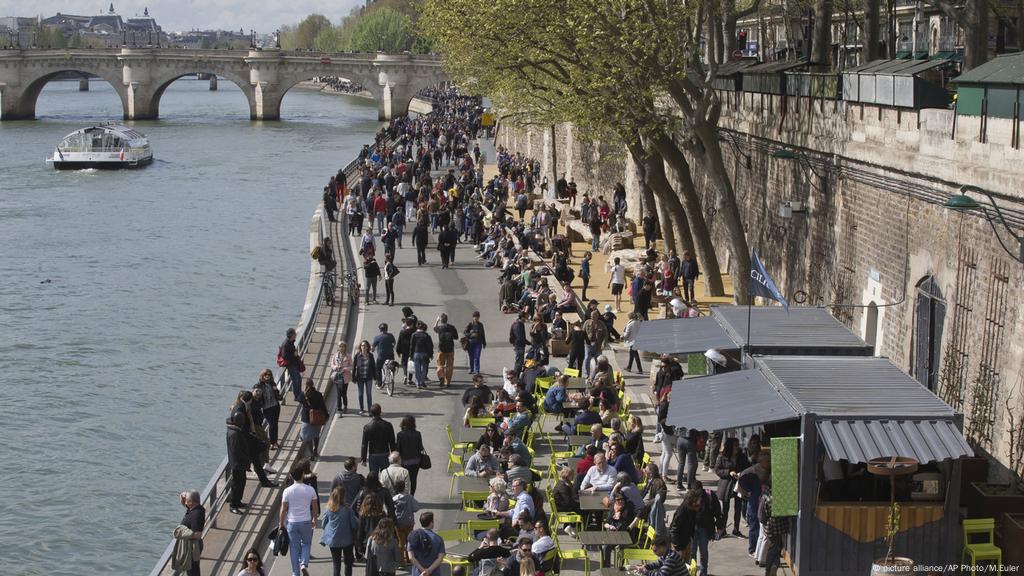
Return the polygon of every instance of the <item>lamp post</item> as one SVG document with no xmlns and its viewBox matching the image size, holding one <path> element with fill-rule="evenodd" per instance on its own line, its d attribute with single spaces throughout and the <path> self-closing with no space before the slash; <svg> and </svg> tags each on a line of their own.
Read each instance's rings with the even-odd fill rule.
<svg viewBox="0 0 1024 576">
<path fill-rule="evenodd" d="M 280 34 L 280 30 L 278 28 L 275 32 L 275 47 L 279 49 L 281 48 Z"/>
<path fill-rule="evenodd" d="M 963 213 L 975 210 L 980 210 L 990 225 L 1001 247 L 1019 263 L 1024 264 L 1024 236 L 1014 230 L 1007 221 L 1002 211 L 991 193 L 977 186 L 971 185 L 962 185 L 958 194 L 951 195 L 943 205 L 946 208 Z M 1018 244 L 1016 254 L 1007 246 L 995 225 L 996 218 L 1006 231 Z M 988 199 L 995 216 L 994 218 L 985 207 L 969 196 L 966 192 L 973 192 L 982 194 Z"/>
<path fill-rule="evenodd" d="M 256 45 L 255 38 L 255 34 L 253 29 L 250 29 L 250 47 L 251 49 L 255 49 Z"/>
</svg>

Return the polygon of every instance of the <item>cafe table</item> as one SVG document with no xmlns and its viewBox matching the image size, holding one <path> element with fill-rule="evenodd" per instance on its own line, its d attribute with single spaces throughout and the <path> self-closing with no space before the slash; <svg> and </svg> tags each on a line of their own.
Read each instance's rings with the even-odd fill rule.
<svg viewBox="0 0 1024 576">
<path fill-rule="evenodd" d="M 602 500 L 606 495 L 603 490 L 602 492 L 593 494 L 583 493 L 580 494 L 580 509 L 583 511 L 603 511 L 607 509 Z"/>
<path fill-rule="evenodd" d="M 599 531 L 582 531 L 577 534 L 580 542 L 584 547 L 591 546 L 629 546 L 633 544 L 632 537 L 628 531 L 603 530 Z M 601 560 L 601 565 L 603 568 L 603 554 Z"/>
</svg>

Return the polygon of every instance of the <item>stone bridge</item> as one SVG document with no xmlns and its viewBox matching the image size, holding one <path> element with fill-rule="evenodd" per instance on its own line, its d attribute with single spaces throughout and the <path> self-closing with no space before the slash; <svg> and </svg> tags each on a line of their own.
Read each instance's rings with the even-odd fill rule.
<svg viewBox="0 0 1024 576">
<path fill-rule="evenodd" d="M 319 76 L 337 76 L 359 84 L 372 93 L 378 102 L 379 118 L 383 120 L 406 114 L 410 101 L 420 90 L 449 80 L 438 57 L 406 54 L 364 53 L 329 54 L 285 51 L 278 49 L 248 50 L 194 50 L 147 48 L 35 50 L 0 50 L 0 120 L 34 119 L 37 98 L 46 83 L 60 74 L 69 72 L 88 73 L 106 80 L 116 91 L 122 102 L 125 120 L 158 119 L 161 96 L 170 84 L 183 76 L 199 73 L 212 74 L 237 84 L 248 100 L 250 116 L 252 120 L 279 120 L 282 100 L 286 92 L 300 82 Z"/>
</svg>

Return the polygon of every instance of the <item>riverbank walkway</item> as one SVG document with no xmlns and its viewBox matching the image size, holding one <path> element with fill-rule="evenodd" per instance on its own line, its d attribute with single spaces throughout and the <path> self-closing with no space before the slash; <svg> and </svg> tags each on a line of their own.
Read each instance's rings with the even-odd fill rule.
<svg viewBox="0 0 1024 576">
<path fill-rule="evenodd" d="M 402 249 L 397 250 L 395 262 L 402 273 L 396 281 L 396 305 L 359 303 L 359 314 L 348 344 L 373 338 L 380 323 L 387 323 L 392 333 L 398 333 L 402 306 L 409 306 L 429 327 L 440 313 L 447 313 L 450 323 L 461 331 L 476 310 L 488 332 L 488 346 L 482 354 L 481 367 L 491 389 L 500 386 L 502 369 L 512 364 L 513 352 L 506 335 L 513 318 L 497 309 L 497 270 L 483 266 L 471 244 L 459 244 L 453 268 L 442 270 L 433 235 L 425 266 L 417 266 L 408 232 Z M 457 349 L 455 356 L 455 372 L 451 388 L 439 389 L 435 382 L 423 391 L 397 383 L 394 398 L 373 390 L 373 401 L 382 404 L 383 416 L 396 426 L 403 415 L 413 414 L 434 468 L 420 472 L 417 496 L 422 511 L 434 511 L 437 529 L 452 529 L 462 504 L 457 495 L 449 498 L 450 476 L 443 469 L 450 447 L 445 427 L 450 425 L 457 441 L 476 441 L 480 430 L 463 428 L 461 394 L 470 384 L 467 354 Z M 342 471 L 345 458 L 358 455 L 362 427 L 369 420 L 352 412 L 343 418 L 334 418 L 321 445 L 321 459 L 314 464 L 322 499 L 327 496 L 333 477 Z M 711 545 L 711 573 L 743 576 L 763 573 L 746 554 L 746 539 L 727 538 Z M 645 443 L 656 461 L 660 446 L 653 441 L 655 419 L 647 375 L 627 374 L 627 392 L 633 399 L 632 413 L 640 414 L 645 426 Z M 333 573 L 329 549 L 319 545 L 320 529 L 316 530 L 309 573 L 316 576 Z M 592 285 L 602 288 L 591 292 L 604 304 L 611 302 L 603 263 L 595 262 Z M 265 555 L 270 576 L 290 575 L 289 558 Z M 563 562 L 562 573 L 573 576 L 585 574 L 582 560 Z M 605 353 L 617 367 L 625 364 L 627 351 L 613 348 L 614 354 Z M 497 155 L 489 142 L 479 142 L 488 160 L 493 161 Z M 679 494 L 670 487 L 669 518 L 679 502 Z M 590 551 L 590 572 L 597 572 L 599 553 Z M 284 437 L 289 447 L 296 445 L 297 427 Z M 710 488 L 716 478 L 702 471 L 698 475 Z M 242 566 L 237 562 L 232 569 L 203 574 L 235 574 Z M 355 252 L 358 239 L 335 234 L 335 238 L 349 239 Z M 491 163 L 485 167 L 485 178 L 497 169 Z M 556 367 L 564 368 L 564 358 L 552 360 Z M 574 246 L 574 254 L 582 255 L 584 246 Z M 333 392 L 327 399 L 328 406 L 334 406 Z M 355 573 L 363 574 L 363 565 L 358 564 Z M 331 343 L 326 332 L 323 341 L 328 347 Z M 350 389 L 350 407 L 356 402 Z M 563 535 L 563 545 L 572 541 Z"/>
</svg>

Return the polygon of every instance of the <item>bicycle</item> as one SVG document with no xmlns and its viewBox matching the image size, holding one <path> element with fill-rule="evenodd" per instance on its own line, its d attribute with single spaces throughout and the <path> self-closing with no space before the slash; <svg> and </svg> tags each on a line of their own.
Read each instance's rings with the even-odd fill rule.
<svg viewBox="0 0 1024 576">
<path fill-rule="evenodd" d="M 344 281 L 350 296 L 350 304 L 358 304 L 360 288 L 355 270 L 347 270 L 344 275 Z"/>
<path fill-rule="evenodd" d="M 317 274 L 322 276 L 322 284 L 321 289 L 328 305 L 333 306 L 335 302 L 337 285 L 336 280 L 336 274 L 333 272 L 323 272 Z"/>
<path fill-rule="evenodd" d="M 397 371 L 397 363 L 393 360 L 389 359 L 384 361 L 381 371 L 381 377 L 377 387 L 379 390 L 383 390 L 390 396 L 394 396 L 395 379 L 395 375 Z"/>
</svg>

